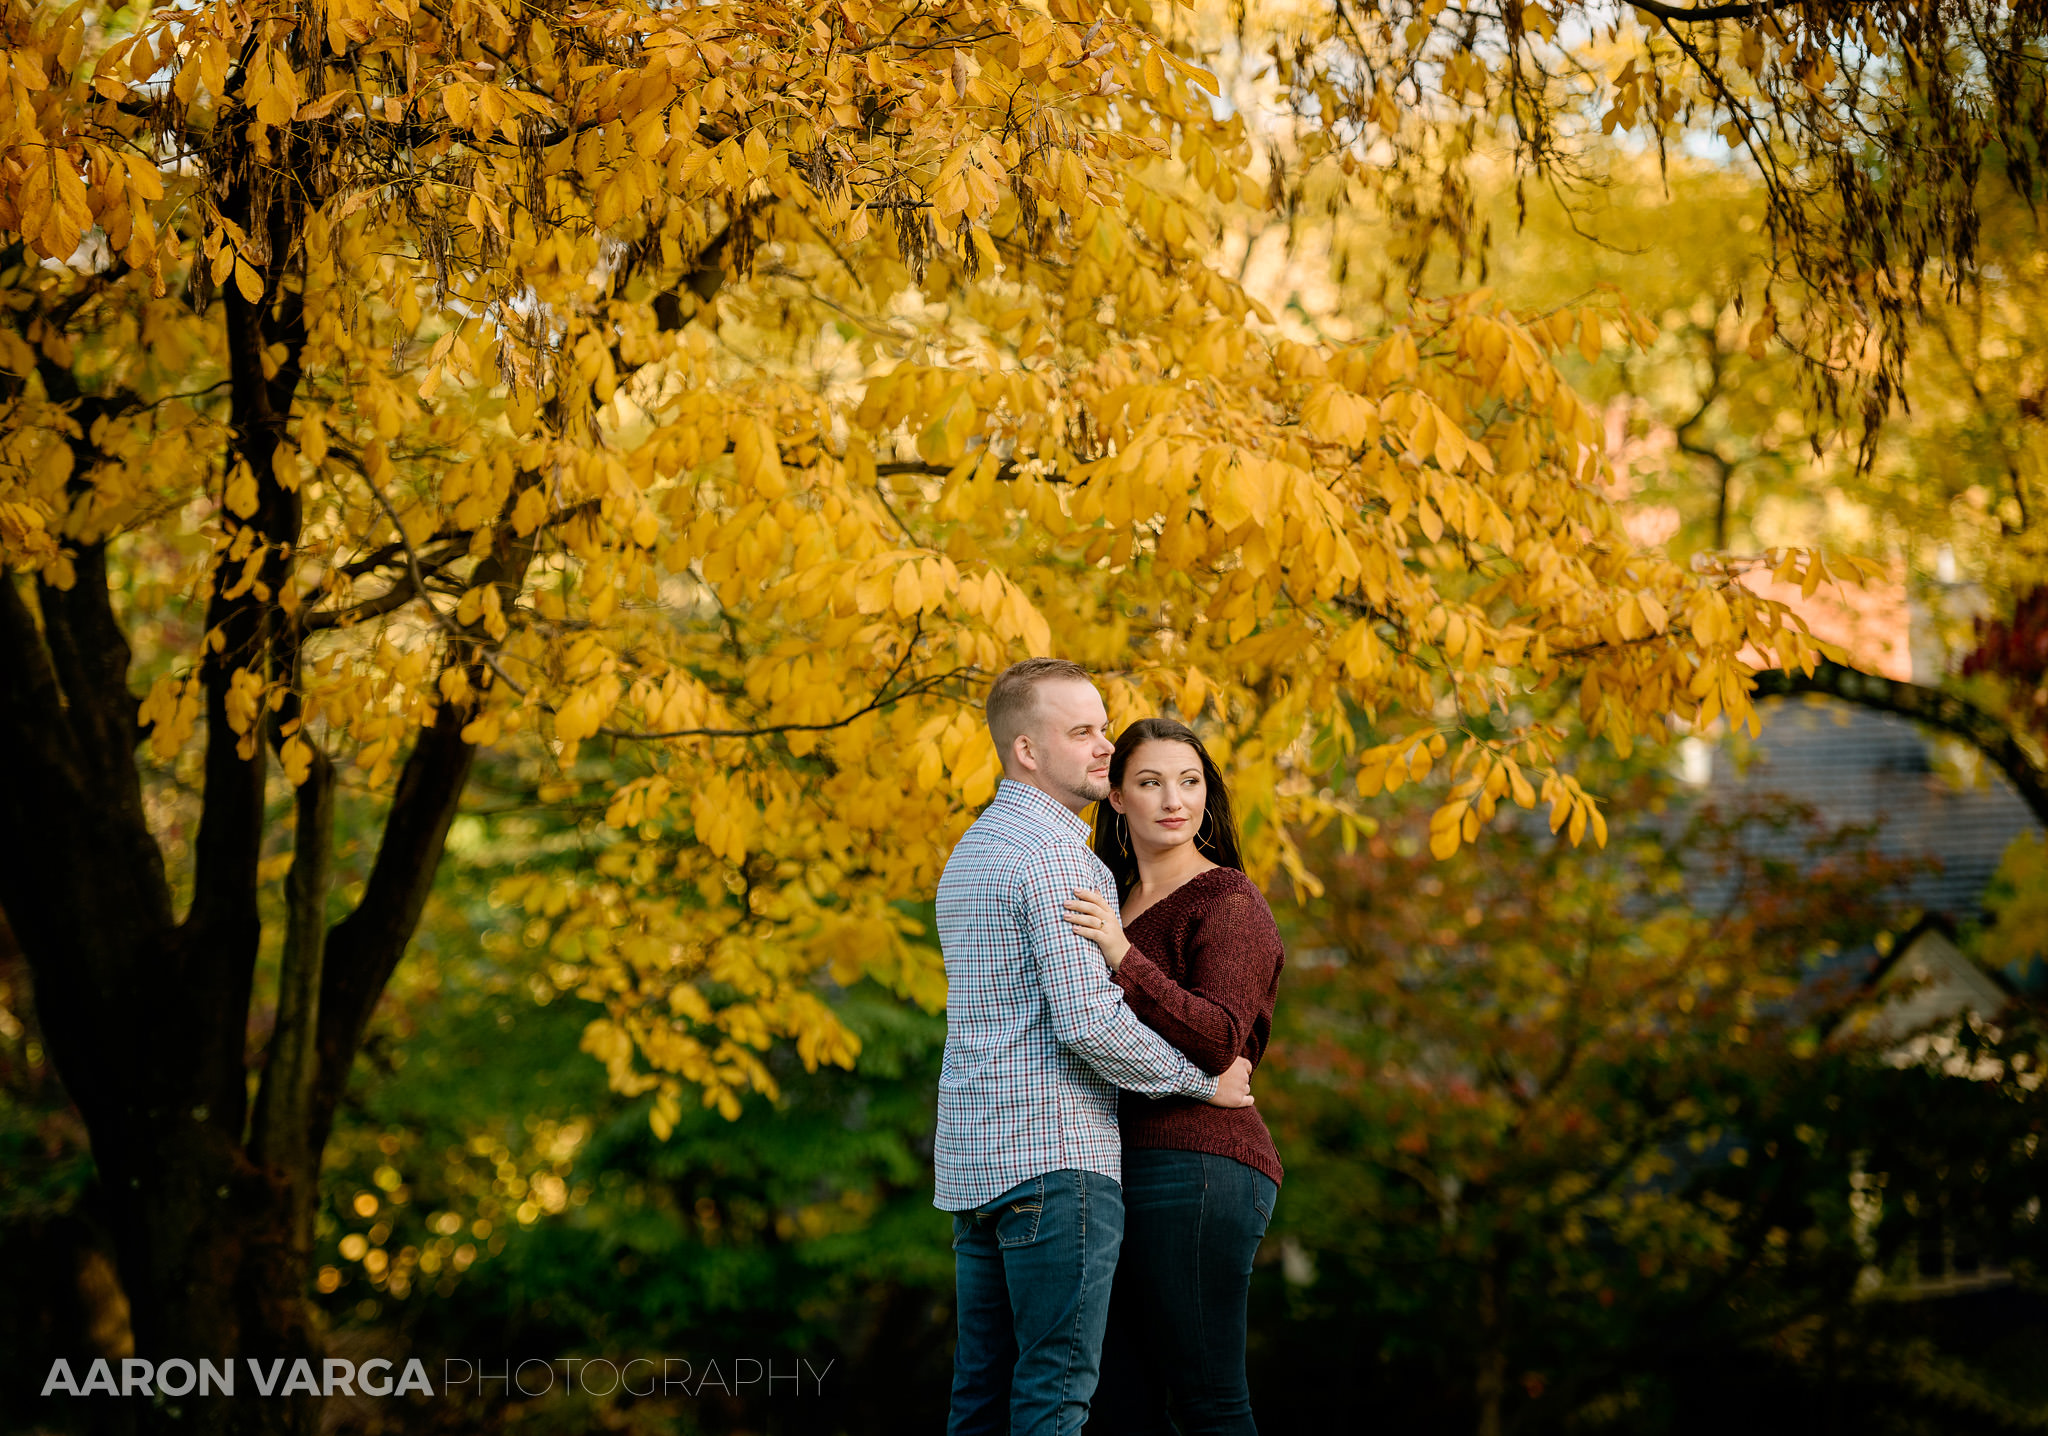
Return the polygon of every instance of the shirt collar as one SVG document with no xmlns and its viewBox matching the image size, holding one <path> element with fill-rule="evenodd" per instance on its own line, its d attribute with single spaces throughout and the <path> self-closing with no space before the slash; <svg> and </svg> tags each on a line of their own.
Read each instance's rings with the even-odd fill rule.
<svg viewBox="0 0 2048 1436">
<path fill-rule="evenodd" d="M 1085 843 L 1092 835 L 1091 829 L 1078 815 L 1057 800 L 1032 785 L 1006 778 L 999 781 L 998 798 L 1003 801 L 1027 808 L 1042 821 L 1058 822 L 1074 836 Z"/>
</svg>

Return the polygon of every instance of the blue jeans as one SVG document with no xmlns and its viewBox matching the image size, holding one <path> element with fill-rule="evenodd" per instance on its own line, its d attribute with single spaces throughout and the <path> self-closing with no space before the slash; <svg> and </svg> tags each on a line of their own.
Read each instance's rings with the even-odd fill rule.
<svg viewBox="0 0 2048 1436">
<path fill-rule="evenodd" d="M 1160 1436 L 1177 1430 L 1184 1436 L 1256 1436 L 1245 1372 L 1248 1287 L 1252 1264 L 1274 1209 L 1278 1186 L 1262 1172 L 1227 1157 L 1179 1150 L 1127 1149 L 1124 1154 L 1125 1241 L 1113 1288 L 1100 1385 L 1088 1436 Z"/>
<path fill-rule="evenodd" d="M 1059 1169 L 1028 1180 L 981 1207 L 954 1214 L 958 1330 L 948 1436 L 1073 1436 L 1083 1428 L 1097 1381 L 1106 1315 L 1124 1222 L 1122 1194 L 1116 1181 L 1089 1170 Z"/>
</svg>

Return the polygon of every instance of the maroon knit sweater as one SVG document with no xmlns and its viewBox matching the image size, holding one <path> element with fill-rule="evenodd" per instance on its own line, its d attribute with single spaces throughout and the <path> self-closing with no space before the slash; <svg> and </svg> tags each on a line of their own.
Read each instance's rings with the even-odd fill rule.
<svg viewBox="0 0 2048 1436">
<path fill-rule="evenodd" d="M 1141 913 L 1124 929 L 1131 946 L 1113 977 L 1136 1016 L 1207 1072 L 1220 1073 L 1240 1054 L 1257 1066 L 1267 1046 L 1284 951 L 1277 927 L 1263 896 L 1242 872 L 1218 867 L 1198 875 Z M 1188 1150 L 1230 1157 L 1261 1171 L 1279 1185 L 1283 1170 L 1270 1134 L 1256 1108 L 1221 1109 L 1182 1095 L 1153 1099 L 1123 1090 L 1118 1108 L 1125 1147 Z"/>
</svg>

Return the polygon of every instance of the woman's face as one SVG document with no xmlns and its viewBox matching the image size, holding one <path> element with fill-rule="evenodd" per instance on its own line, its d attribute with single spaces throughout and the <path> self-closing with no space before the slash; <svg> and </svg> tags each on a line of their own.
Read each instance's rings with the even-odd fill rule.
<svg viewBox="0 0 2048 1436">
<path fill-rule="evenodd" d="M 1124 769 L 1120 786 L 1112 790 L 1111 803 L 1128 821 L 1133 843 L 1151 850 L 1167 849 L 1193 841 L 1201 826 L 1206 806 L 1206 781 L 1200 757 L 1190 744 L 1169 740 L 1149 740 L 1135 749 Z"/>
</svg>

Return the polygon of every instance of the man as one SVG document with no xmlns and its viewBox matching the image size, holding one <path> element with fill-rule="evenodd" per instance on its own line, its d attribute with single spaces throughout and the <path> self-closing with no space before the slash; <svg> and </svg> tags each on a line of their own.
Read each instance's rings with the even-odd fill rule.
<svg viewBox="0 0 2048 1436">
<path fill-rule="evenodd" d="M 1115 893 L 1111 875 L 1090 850 L 1080 811 L 1107 796 L 1111 744 L 1103 701 L 1082 667 L 1062 660 L 1032 659 L 1009 668 L 992 684 L 985 711 L 1006 775 L 994 800 L 957 844 L 938 887 L 937 920 L 948 980 L 948 1032 L 939 1087 L 935 1205 L 954 1214 L 958 1331 L 949 1436 L 1070 1436 L 1083 1428 L 1096 1384 L 1107 1306 L 1124 1225 L 1116 1089 L 1192 1096 L 1224 1107 L 1250 1106 L 1249 1064 L 1241 1058 L 1219 1079 L 1201 1071 L 1131 1014 L 1097 950 L 1069 928 L 1062 907 L 1076 887 Z"/>
</svg>

